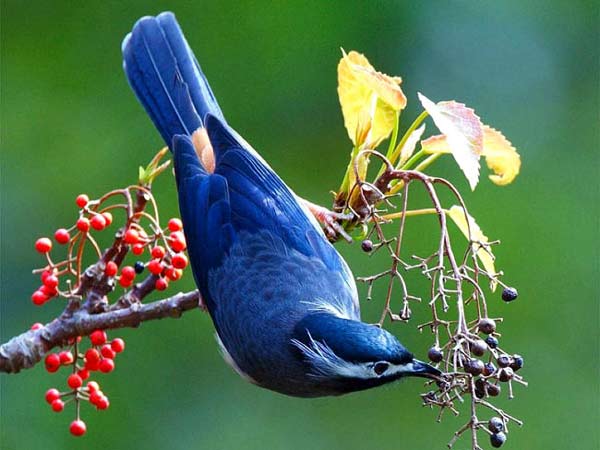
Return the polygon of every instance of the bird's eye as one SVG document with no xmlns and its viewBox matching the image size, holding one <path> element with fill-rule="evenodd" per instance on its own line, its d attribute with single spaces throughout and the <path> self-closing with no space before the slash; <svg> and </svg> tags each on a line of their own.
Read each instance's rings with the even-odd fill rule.
<svg viewBox="0 0 600 450">
<path fill-rule="evenodd" d="M 389 364 L 385 362 L 378 362 L 374 365 L 373 369 L 374 371 L 377 375 L 381 375 L 389 368 Z"/>
</svg>

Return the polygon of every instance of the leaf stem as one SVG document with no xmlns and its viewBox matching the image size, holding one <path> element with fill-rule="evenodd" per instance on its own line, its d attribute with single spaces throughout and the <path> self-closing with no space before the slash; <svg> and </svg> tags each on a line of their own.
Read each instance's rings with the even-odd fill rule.
<svg viewBox="0 0 600 450">
<path fill-rule="evenodd" d="M 437 214 L 436 208 L 425 208 L 423 209 L 414 210 L 410 210 L 402 212 L 393 213 L 381 216 L 382 219 L 387 220 L 394 220 L 403 217 L 410 217 L 415 216 L 430 215 Z M 444 213 L 447 213 L 447 210 L 443 210 Z"/>
<path fill-rule="evenodd" d="M 389 144 L 388 149 L 386 156 L 386 158 L 390 159 L 391 158 L 395 148 L 399 130 L 400 115 L 400 111 L 396 111 L 396 113 L 395 118 L 396 116 L 395 124 Z"/>
<path fill-rule="evenodd" d="M 419 127 L 424 120 L 428 117 L 429 113 L 426 111 L 422 111 L 412 123 L 405 133 L 397 146 L 388 159 L 389 159 L 392 164 L 394 164 L 407 140 L 413 132 L 413 131 Z"/>
<path fill-rule="evenodd" d="M 410 158 L 401 168 L 401 170 L 407 170 L 411 168 L 417 161 L 421 159 L 425 152 L 422 148 Z"/>
</svg>

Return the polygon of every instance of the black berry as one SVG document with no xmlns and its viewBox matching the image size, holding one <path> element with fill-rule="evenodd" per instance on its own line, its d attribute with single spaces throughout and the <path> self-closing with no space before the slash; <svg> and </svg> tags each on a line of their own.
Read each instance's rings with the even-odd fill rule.
<svg viewBox="0 0 600 450">
<path fill-rule="evenodd" d="M 505 427 L 503 420 L 499 417 L 495 416 L 489 420 L 488 425 L 488 430 L 495 434 L 499 433 L 504 431 Z"/>
<path fill-rule="evenodd" d="M 494 320 L 487 318 L 481 318 L 479 322 L 478 327 L 479 331 L 485 334 L 489 334 L 493 333 L 496 329 L 496 325 L 494 321 Z"/>
<path fill-rule="evenodd" d="M 472 352 L 475 356 L 483 356 L 488 347 L 485 341 L 479 339 L 472 343 L 471 343 L 470 347 Z"/>
<path fill-rule="evenodd" d="M 486 390 L 485 387 L 486 382 L 482 379 L 479 379 L 475 381 L 475 388 L 474 393 L 475 391 L 475 396 L 480 399 L 485 397 Z"/>
<path fill-rule="evenodd" d="M 499 432 L 499 433 L 492 434 L 490 437 L 490 442 L 492 446 L 492 447 L 497 448 L 501 447 L 503 445 L 506 440 L 506 436 L 503 432 Z"/>
<path fill-rule="evenodd" d="M 483 372 L 484 368 L 484 364 L 481 360 L 475 359 L 470 359 L 465 362 L 464 365 L 465 372 L 466 372 L 475 376 L 479 375 Z"/>
<path fill-rule="evenodd" d="M 139 274 L 143 272 L 145 268 L 144 262 L 138 261 L 134 264 L 134 267 L 135 273 Z"/>
<path fill-rule="evenodd" d="M 489 384 L 488 384 L 486 388 L 487 393 L 490 397 L 494 397 L 498 396 L 501 392 L 501 388 L 499 385 Z"/>
<path fill-rule="evenodd" d="M 486 337 L 485 341 L 488 346 L 493 349 L 497 348 L 498 344 L 499 344 L 498 339 L 493 336 L 490 336 Z"/>
<path fill-rule="evenodd" d="M 523 367 L 524 362 L 523 357 L 517 354 L 516 354 L 512 356 L 512 360 L 510 364 L 510 368 L 516 371 Z"/>
<path fill-rule="evenodd" d="M 502 355 L 497 358 L 497 360 L 498 366 L 502 368 L 508 367 L 510 365 L 511 361 L 510 357 L 506 355 Z"/>
<path fill-rule="evenodd" d="M 483 375 L 488 376 L 489 376 L 495 372 L 496 370 L 496 368 L 493 363 L 489 362 L 484 365 L 483 374 Z"/>
<path fill-rule="evenodd" d="M 506 302 L 510 302 L 516 300 L 518 296 L 518 292 L 515 288 L 511 287 L 505 287 L 502 293 L 502 299 Z"/>
<path fill-rule="evenodd" d="M 509 367 L 507 367 L 499 370 L 498 375 L 498 379 L 503 382 L 506 382 L 512 379 L 514 374 L 513 370 Z"/>
<path fill-rule="evenodd" d="M 428 357 L 432 362 L 437 363 L 441 362 L 443 358 L 443 353 L 442 351 L 439 347 L 435 346 L 429 349 L 428 353 Z"/>
<path fill-rule="evenodd" d="M 367 239 L 366 239 L 362 241 L 361 246 L 362 250 L 366 252 L 371 252 L 373 249 L 373 244 L 371 240 Z"/>
</svg>

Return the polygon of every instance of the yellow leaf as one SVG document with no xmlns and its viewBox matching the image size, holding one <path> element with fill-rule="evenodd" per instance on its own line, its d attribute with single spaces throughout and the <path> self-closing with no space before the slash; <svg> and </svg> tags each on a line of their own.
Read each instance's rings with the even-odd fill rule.
<svg viewBox="0 0 600 450">
<path fill-rule="evenodd" d="M 346 128 L 350 138 L 356 146 L 356 137 L 361 134 L 357 131 L 360 123 L 364 126 L 365 117 L 370 118 L 371 125 L 369 133 L 366 137 L 366 144 L 375 148 L 381 141 L 389 136 L 396 123 L 396 113 L 406 107 L 406 99 L 400 87 L 401 78 L 389 76 L 376 71 L 370 64 L 365 56 L 355 51 L 343 55 L 338 66 L 338 93 Z"/>
<path fill-rule="evenodd" d="M 451 152 L 445 135 L 441 134 L 432 136 L 422 141 L 421 142 L 421 146 L 424 151 L 429 154 L 441 153 L 446 154 L 450 154 Z"/>
<path fill-rule="evenodd" d="M 511 183 L 519 173 L 521 164 L 520 157 L 517 151 L 501 132 L 494 129 L 488 126 L 484 126 L 484 135 L 483 152 L 488 168 L 495 173 L 489 176 L 490 180 L 497 185 L 506 185 Z"/>
<path fill-rule="evenodd" d="M 478 182 L 479 176 L 479 158 L 483 144 L 483 126 L 479 118 L 472 109 L 467 107 L 463 104 L 453 101 L 440 102 L 436 104 L 418 92 L 418 96 L 424 108 L 429 114 L 438 128 L 446 137 L 448 146 L 454 158 L 469 182 L 471 189 L 474 190 Z"/>
<path fill-rule="evenodd" d="M 484 124 L 483 129 L 483 143 L 482 154 L 486 160 L 488 168 L 495 173 L 489 176 L 492 182 L 498 185 L 506 185 L 512 182 L 516 177 L 519 174 L 521 163 L 519 154 L 509 141 L 504 137 L 502 133 Z M 451 153 L 451 152 L 445 135 L 437 135 L 421 141 L 422 149 L 427 153 L 431 154 L 436 153 Z"/>
<path fill-rule="evenodd" d="M 480 246 L 479 243 L 489 243 L 488 238 L 485 236 L 473 217 L 468 214 L 468 223 L 464 210 L 461 206 L 454 205 L 447 211 L 447 215 L 451 218 L 466 238 L 470 241 L 473 249 L 477 249 L 476 254 L 478 258 L 481 262 L 485 270 L 490 276 L 494 276 L 496 273 L 494 262 L 494 256 L 489 247 L 485 249 Z M 490 285 L 491 290 L 495 291 L 497 282 L 491 280 Z"/>
</svg>

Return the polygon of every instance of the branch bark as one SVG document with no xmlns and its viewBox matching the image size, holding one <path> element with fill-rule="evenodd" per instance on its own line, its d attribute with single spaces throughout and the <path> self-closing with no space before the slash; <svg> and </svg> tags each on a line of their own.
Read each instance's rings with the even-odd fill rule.
<svg viewBox="0 0 600 450">
<path fill-rule="evenodd" d="M 38 330 L 30 330 L 17 336 L 0 346 L 0 372 L 9 373 L 16 373 L 23 369 L 31 368 L 43 359 L 47 352 L 56 347 L 66 345 L 69 340 L 75 339 L 79 336 L 86 336 L 98 329 L 114 329 L 128 327 L 138 327 L 142 322 L 165 318 L 179 318 L 183 313 L 201 307 L 201 298 L 197 290 L 184 293 L 179 293 L 171 297 L 146 304 L 136 302 L 124 308 L 98 313 L 90 313 L 84 308 L 79 309 L 74 312 L 64 313 Z"/>
</svg>

